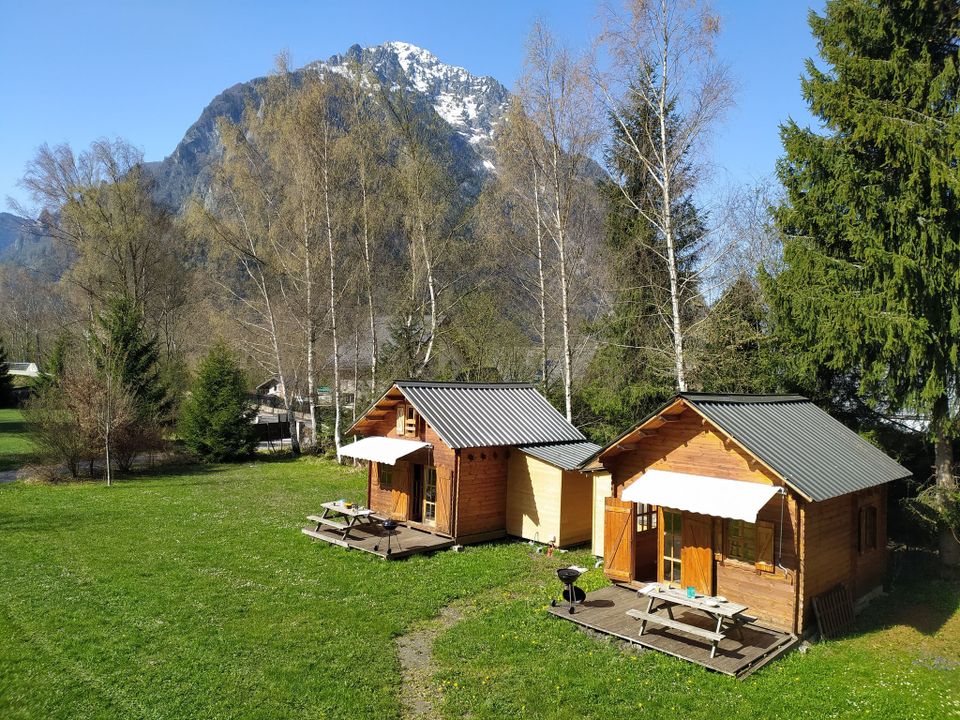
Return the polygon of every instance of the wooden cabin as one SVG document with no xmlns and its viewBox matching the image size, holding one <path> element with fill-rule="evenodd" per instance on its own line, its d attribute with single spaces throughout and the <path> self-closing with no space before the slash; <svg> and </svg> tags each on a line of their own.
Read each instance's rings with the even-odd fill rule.
<svg viewBox="0 0 960 720">
<path fill-rule="evenodd" d="M 562 546 L 589 541 L 592 519 L 592 480 L 575 469 L 601 449 L 571 424 L 530 384 L 397 381 L 346 433 L 363 438 L 341 449 L 341 454 L 368 461 L 368 506 L 378 514 L 467 544 L 510 535 Z"/>
<path fill-rule="evenodd" d="M 604 558 L 606 576 L 619 583 L 656 581 L 724 597 L 749 606 L 749 613 L 771 628 L 800 634 L 812 623 L 812 599 L 843 582 L 859 600 L 881 589 L 886 573 L 887 483 L 911 476 L 908 470 L 801 396 L 764 396 L 682 393 L 597 454 L 584 468 L 596 474 L 593 483 L 595 511 L 594 550 Z"/>
</svg>

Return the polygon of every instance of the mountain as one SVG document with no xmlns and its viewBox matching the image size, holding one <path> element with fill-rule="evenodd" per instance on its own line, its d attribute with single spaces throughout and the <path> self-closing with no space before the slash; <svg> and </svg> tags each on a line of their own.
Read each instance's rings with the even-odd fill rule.
<svg viewBox="0 0 960 720">
<path fill-rule="evenodd" d="M 445 64 L 429 51 L 404 42 L 390 42 L 366 49 L 355 44 L 343 54 L 309 64 L 295 73 L 324 72 L 346 74 L 348 61 L 357 60 L 372 73 L 383 87 L 392 90 L 403 88 L 411 93 L 417 106 L 435 114 L 442 122 L 437 124 L 447 129 L 446 141 L 453 150 L 459 170 L 466 182 L 477 181 L 494 167 L 492 140 L 496 125 L 503 115 L 509 102 L 509 91 L 494 78 L 474 76 L 463 68 Z M 179 210 L 193 192 L 202 193 L 209 182 L 211 167 L 220 149 L 216 126 L 219 116 L 238 122 L 247 102 L 259 100 L 259 90 L 266 78 L 257 78 L 229 88 L 213 99 L 186 133 L 172 154 L 162 161 L 148 164 L 157 181 L 158 199 Z"/>
<path fill-rule="evenodd" d="M 46 266 L 54 256 L 53 240 L 45 234 L 40 223 L 5 212 L 0 212 L 0 264 L 4 263 L 38 269 Z"/>
<path fill-rule="evenodd" d="M 506 87 L 491 77 L 475 76 L 463 68 L 444 63 L 428 51 L 405 42 L 388 42 L 374 47 L 351 46 L 345 53 L 312 63 L 294 72 L 300 74 L 311 72 L 346 74 L 349 61 L 358 61 L 373 74 L 382 87 L 390 90 L 405 89 L 412 95 L 415 107 L 433 115 L 434 126 L 443 129 L 444 137 L 439 138 L 451 151 L 460 184 L 468 195 L 475 193 L 483 177 L 494 168 L 493 134 L 508 106 L 510 95 Z M 217 119 L 223 117 L 239 122 L 247 102 L 259 102 L 259 90 L 267 78 L 261 77 L 234 85 L 219 94 L 206 106 L 170 155 L 164 159 L 145 164 L 156 180 L 156 198 L 178 212 L 193 193 L 203 193 L 209 184 L 213 165 L 220 151 Z M 56 274 L 64 269 L 66 260 L 55 256 L 52 239 L 39 232 L 36 222 L 6 213 L 0 213 L 0 262 L 37 268 L 42 264 Z"/>
</svg>

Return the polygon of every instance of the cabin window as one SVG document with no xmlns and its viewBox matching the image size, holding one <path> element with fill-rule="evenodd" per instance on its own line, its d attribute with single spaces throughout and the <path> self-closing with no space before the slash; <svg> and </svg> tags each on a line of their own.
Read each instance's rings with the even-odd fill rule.
<svg viewBox="0 0 960 720">
<path fill-rule="evenodd" d="M 753 564 L 756 555 L 756 524 L 738 520 L 726 520 L 725 555 L 730 558 Z"/>
<path fill-rule="evenodd" d="M 383 490 L 391 490 L 393 487 L 393 467 L 384 463 L 378 463 L 379 487 Z"/>
<path fill-rule="evenodd" d="M 663 511 L 663 582 L 681 584 L 681 561 L 682 517 L 680 512 Z"/>
<path fill-rule="evenodd" d="M 437 476 L 435 467 L 427 467 L 425 470 L 423 518 L 426 523 L 432 524 L 436 524 L 437 496 Z"/>
<path fill-rule="evenodd" d="M 417 429 L 419 417 L 413 405 L 399 404 L 396 410 L 396 432 L 398 436 L 414 436 L 418 434 Z"/>
<path fill-rule="evenodd" d="M 858 548 L 860 553 L 871 551 L 876 549 L 878 544 L 877 531 L 877 509 L 873 504 L 859 508 L 859 517 Z"/>
<path fill-rule="evenodd" d="M 766 572 L 772 572 L 774 568 L 774 527 L 773 523 L 762 521 L 755 523 L 751 523 L 739 520 L 726 520 L 724 531 L 724 555 L 728 558 L 756 565 L 757 569 Z"/>
<path fill-rule="evenodd" d="M 636 512 L 637 524 L 636 529 L 638 533 L 656 529 L 657 525 L 657 513 L 656 506 L 642 503 L 638 503 Z"/>
</svg>

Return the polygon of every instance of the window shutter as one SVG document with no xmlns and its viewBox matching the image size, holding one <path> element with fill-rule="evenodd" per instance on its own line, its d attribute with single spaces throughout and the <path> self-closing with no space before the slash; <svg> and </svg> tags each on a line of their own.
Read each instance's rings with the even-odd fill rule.
<svg viewBox="0 0 960 720">
<path fill-rule="evenodd" d="M 757 525 L 756 556 L 756 568 L 761 571 L 766 572 L 774 572 L 774 526 L 772 522 L 759 521 Z"/>
<path fill-rule="evenodd" d="M 404 432 L 406 412 L 406 407 L 403 405 L 398 405 L 396 412 L 396 433 L 401 436 L 403 436 Z"/>
</svg>

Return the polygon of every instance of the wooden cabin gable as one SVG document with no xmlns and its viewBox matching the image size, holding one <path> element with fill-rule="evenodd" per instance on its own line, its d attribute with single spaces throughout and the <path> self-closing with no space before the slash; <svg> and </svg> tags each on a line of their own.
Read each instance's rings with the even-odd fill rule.
<svg viewBox="0 0 960 720">
<path fill-rule="evenodd" d="M 655 469 L 769 484 L 783 485 L 780 478 L 690 408 L 686 408 L 655 428 L 640 429 L 643 435 L 630 439 L 627 449 L 604 459 L 604 465 L 611 473 L 616 496 L 620 497 L 623 489 L 649 469 Z"/>
</svg>

